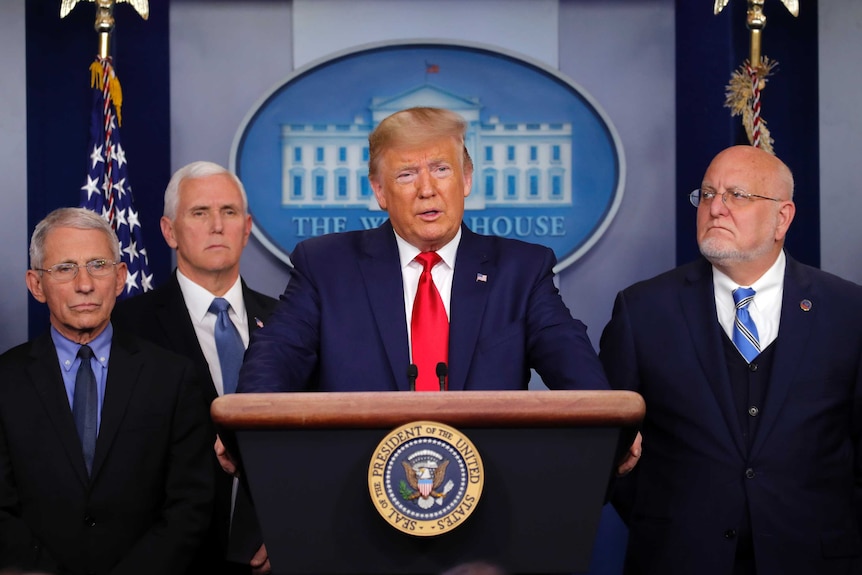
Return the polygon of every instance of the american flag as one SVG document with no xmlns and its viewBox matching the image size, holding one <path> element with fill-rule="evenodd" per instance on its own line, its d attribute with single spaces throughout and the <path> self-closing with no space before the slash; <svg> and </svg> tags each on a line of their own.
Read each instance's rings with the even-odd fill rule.
<svg viewBox="0 0 862 575">
<path fill-rule="evenodd" d="M 122 97 L 118 80 L 115 75 L 110 58 L 103 59 L 98 57 L 90 67 L 93 90 L 93 104 L 90 134 L 90 157 L 85 185 L 81 189 L 80 206 L 100 214 L 111 223 L 119 239 L 122 259 L 128 266 L 127 286 L 119 298 L 130 297 L 152 289 L 153 276 L 150 272 L 142 231 L 127 174 L 127 160 L 121 143 L 119 127 Z"/>
</svg>

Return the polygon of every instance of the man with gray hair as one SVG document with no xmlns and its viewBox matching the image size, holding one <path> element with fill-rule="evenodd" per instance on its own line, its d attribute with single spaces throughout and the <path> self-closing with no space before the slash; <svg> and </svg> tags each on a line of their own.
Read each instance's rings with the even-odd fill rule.
<svg viewBox="0 0 862 575">
<path fill-rule="evenodd" d="M 210 519 L 214 474 L 209 462 L 211 449 L 207 417 L 194 376 L 194 367 L 187 359 L 113 328 L 111 318 L 115 300 L 124 288 L 127 271 L 120 259 L 119 243 L 108 222 L 90 210 L 64 207 L 51 213 L 35 227 L 30 247 L 31 269 L 26 272 L 26 285 L 35 299 L 49 306 L 50 330 L 0 356 L 0 569 L 79 574 L 88 573 L 192 573 L 190 566 L 206 532 Z"/>
<path fill-rule="evenodd" d="M 251 218 L 247 209 L 247 199 L 242 183 L 233 173 L 215 163 L 199 161 L 184 166 L 175 172 L 166 188 L 161 229 L 166 242 L 176 250 L 177 268 L 168 282 L 152 291 L 124 301 L 117 308 L 114 322 L 141 336 L 191 359 L 196 365 L 207 409 L 216 396 L 235 391 L 241 361 L 251 333 L 261 327 L 277 303 L 275 299 L 249 289 L 240 277 L 240 259 L 251 232 Z M 214 456 L 210 465 L 217 470 L 215 507 L 211 529 L 196 565 L 201 573 L 265 573 L 270 569 L 246 486 L 235 486 L 230 476 L 222 473 Z M 211 427 L 211 439 L 215 441 L 215 430 Z"/>
</svg>

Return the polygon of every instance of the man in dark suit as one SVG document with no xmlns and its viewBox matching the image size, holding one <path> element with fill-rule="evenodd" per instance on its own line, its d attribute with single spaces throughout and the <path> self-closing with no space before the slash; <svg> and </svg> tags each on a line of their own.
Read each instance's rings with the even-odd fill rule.
<svg viewBox="0 0 862 575">
<path fill-rule="evenodd" d="M 49 332 L 0 356 L 0 568 L 67 574 L 186 573 L 209 525 L 213 485 L 207 417 L 190 361 L 113 328 L 110 319 L 116 296 L 125 288 L 126 267 L 120 260 L 119 244 L 109 224 L 97 214 L 77 207 L 53 211 L 35 228 L 30 249 L 31 268 L 25 278 L 33 297 L 49 306 L 51 327 Z"/>
<path fill-rule="evenodd" d="M 704 258 L 630 287 L 618 295 L 612 317 L 601 338 L 601 357 L 613 387 L 641 392 L 647 403 L 640 464 L 617 485 L 616 504 L 630 528 L 626 573 L 699 574 L 819 575 L 862 573 L 862 533 L 860 527 L 862 492 L 862 287 L 799 263 L 783 252 L 784 239 L 795 213 L 792 173 L 779 159 L 755 147 L 736 146 L 719 153 L 707 169 L 701 187 L 690 195 L 697 208 L 697 239 Z"/>
<path fill-rule="evenodd" d="M 311 390 L 334 391 L 369 390 L 409 390 L 408 365 L 417 366 L 416 388 L 439 389 L 439 379 L 448 390 L 525 389 L 534 367 L 550 388 L 604 389 L 608 383 L 581 321 L 573 319 L 553 283 L 554 254 L 545 247 L 508 239 L 477 235 L 462 225 L 466 196 L 470 193 L 473 165 L 463 143 L 467 124 L 457 113 L 433 108 L 414 108 L 389 115 L 370 135 L 369 179 L 380 207 L 388 213 L 389 220 L 377 229 L 323 236 L 300 242 L 291 256 L 293 271 L 281 303 L 265 327 L 253 336 L 240 377 L 240 392 Z M 421 293 L 430 293 L 444 326 L 430 337 L 424 335 L 413 302 L 430 300 Z M 429 257 L 440 261 L 422 264 L 416 258 Z M 427 359 L 422 353 L 443 342 Z M 438 374 L 436 364 L 445 363 L 448 368 Z"/>
<path fill-rule="evenodd" d="M 223 298 L 230 304 L 228 315 L 245 348 L 251 333 L 260 327 L 275 307 L 276 300 L 248 288 L 239 273 L 241 254 L 248 241 L 251 225 L 244 188 L 236 176 L 221 166 L 208 162 L 193 162 L 176 171 L 166 189 L 161 227 L 166 242 L 176 250 L 177 268 L 168 282 L 155 290 L 120 303 L 114 315 L 114 323 L 158 344 L 190 358 L 195 364 L 202 383 L 206 406 L 236 383 L 236 375 L 224 377 L 215 335 L 217 313 L 209 308 L 215 298 Z M 214 457 L 211 464 L 218 470 L 216 481 L 216 501 L 210 533 L 195 564 L 200 572 L 217 573 L 264 573 L 269 571 L 268 560 L 244 484 L 232 499 L 233 483 L 231 477 L 222 473 Z M 234 556 L 251 546 L 250 562 L 228 561 L 225 552 L 238 547 Z M 235 521 L 231 529 L 233 507 Z M 227 544 L 230 531 L 232 544 Z"/>
</svg>

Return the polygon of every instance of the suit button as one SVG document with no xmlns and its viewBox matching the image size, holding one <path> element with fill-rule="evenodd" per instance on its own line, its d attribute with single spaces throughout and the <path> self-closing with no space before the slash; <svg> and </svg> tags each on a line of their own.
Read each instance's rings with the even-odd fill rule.
<svg viewBox="0 0 862 575">
<path fill-rule="evenodd" d="M 752 479 L 756 476 L 755 471 L 751 468 L 749 468 L 745 470 L 745 477 L 748 479 Z"/>
<path fill-rule="evenodd" d="M 88 527 L 95 527 L 96 523 L 96 521 L 90 516 L 88 515 L 84 517 L 84 524 Z"/>
<path fill-rule="evenodd" d="M 748 414 L 753 417 L 756 417 L 759 413 L 759 408 L 755 406 L 751 406 L 748 410 Z"/>
<path fill-rule="evenodd" d="M 758 364 L 756 363 L 753 363 L 749 364 L 749 370 L 752 372 L 756 372 L 758 369 Z"/>
<path fill-rule="evenodd" d="M 732 529 L 729 529 L 724 532 L 724 537 L 727 539 L 732 539 L 736 537 L 736 530 Z"/>
</svg>

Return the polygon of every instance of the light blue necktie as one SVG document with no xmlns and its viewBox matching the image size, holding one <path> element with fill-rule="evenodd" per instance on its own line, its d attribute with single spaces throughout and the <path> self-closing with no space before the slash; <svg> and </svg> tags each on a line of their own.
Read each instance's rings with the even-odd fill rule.
<svg viewBox="0 0 862 575">
<path fill-rule="evenodd" d="M 224 394 L 235 393 L 245 349 L 239 332 L 229 317 L 228 311 L 231 305 L 225 298 L 215 298 L 210 306 L 208 311 L 217 315 L 214 332 L 217 351 L 221 368 Z"/>
<path fill-rule="evenodd" d="M 77 354 L 81 361 L 76 374 L 72 411 L 77 431 L 81 441 L 83 454 L 88 474 L 91 473 L 95 450 L 98 428 L 98 396 L 96 379 L 91 366 L 90 359 L 95 355 L 88 345 L 83 345 L 79 349 Z"/>
<path fill-rule="evenodd" d="M 736 310 L 733 334 L 733 343 L 749 364 L 761 353 L 758 332 L 755 324 L 749 313 L 748 308 L 756 292 L 750 288 L 744 288 L 740 287 L 733 291 L 733 297 L 735 304 Z"/>
</svg>

